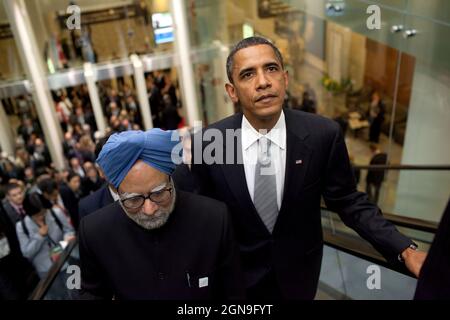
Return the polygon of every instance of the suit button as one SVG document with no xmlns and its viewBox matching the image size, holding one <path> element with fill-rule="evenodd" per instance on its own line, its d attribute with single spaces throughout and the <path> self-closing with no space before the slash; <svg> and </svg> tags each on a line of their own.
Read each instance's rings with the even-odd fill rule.
<svg viewBox="0 0 450 320">
<path fill-rule="evenodd" d="M 164 273 L 160 272 L 159 271 L 158 276 L 159 280 L 164 280 L 165 278 L 165 277 Z"/>
</svg>

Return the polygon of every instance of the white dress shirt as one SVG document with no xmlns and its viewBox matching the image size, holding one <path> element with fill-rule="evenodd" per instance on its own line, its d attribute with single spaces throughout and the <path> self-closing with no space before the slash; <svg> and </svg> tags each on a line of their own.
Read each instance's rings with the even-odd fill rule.
<svg viewBox="0 0 450 320">
<path fill-rule="evenodd" d="M 270 153 L 276 176 L 277 200 L 278 209 L 280 210 L 283 196 L 285 175 L 286 155 L 286 126 L 284 113 L 283 110 L 276 124 L 268 133 L 264 135 L 258 132 L 243 115 L 242 124 L 241 123 L 242 133 L 241 138 L 242 146 L 243 162 L 248 190 L 253 202 L 254 200 L 254 195 L 255 173 L 258 154 L 258 139 L 263 136 L 264 136 L 271 141 L 270 148 Z"/>
</svg>

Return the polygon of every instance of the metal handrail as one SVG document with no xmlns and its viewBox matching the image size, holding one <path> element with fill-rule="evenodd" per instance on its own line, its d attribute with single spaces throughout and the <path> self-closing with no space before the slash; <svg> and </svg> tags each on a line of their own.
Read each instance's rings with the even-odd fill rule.
<svg viewBox="0 0 450 320">
<path fill-rule="evenodd" d="M 70 256 L 73 250 L 78 244 L 78 239 L 76 238 L 70 242 L 62 253 L 57 261 L 53 264 L 48 273 L 46 277 L 40 281 L 35 289 L 30 296 L 28 300 L 42 300 L 45 296 L 56 278 L 60 272 L 61 269 L 67 260 Z"/>
<path fill-rule="evenodd" d="M 368 170 L 376 170 L 374 171 L 381 170 L 418 170 L 441 171 L 445 171 L 450 170 L 450 165 L 415 165 L 393 164 L 388 164 L 386 165 L 353 165 L 353 168 L 357 169 Z"/>
<path fill-rule="evenodd" d="M 435 233 L 437 229 L 439 224 L 437 222 L 409 217 L 391 213 L 383 212 L 383 217 L 390 222 L 398 226 L 405 227 L 416 230 L 428 232 Z M 323 206 L 320 209 L 335 213 L 337 213 Z"/>
</svg>

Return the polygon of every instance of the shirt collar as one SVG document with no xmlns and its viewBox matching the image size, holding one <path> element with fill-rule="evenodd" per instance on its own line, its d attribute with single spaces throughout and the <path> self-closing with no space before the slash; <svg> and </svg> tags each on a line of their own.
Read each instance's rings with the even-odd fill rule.
<svg viewBox="0 0 450 320">
<path fill-rule="evenodd" d="M 286 147 L 286 128 L 285 117 L 283 109 L 278 120 L 274 127 L 265 135 L 267 139 L 276 144 L 280 148 L 284 150 Z M 241 129 L 242 127 L 242 145 L 245 151 L 262 136 L 250 123 L 243 114 Z"/>
<path fill-rule="evenodd" d="M 14 208 L 15 211 L 16 209 L 16 212 L 21 213 L 21 210 L 23 210 L 23 206 L 21 205 L 17 205 L 10 201 L 10 203 L 9 201 L 10 205 Z"/>
</svg>

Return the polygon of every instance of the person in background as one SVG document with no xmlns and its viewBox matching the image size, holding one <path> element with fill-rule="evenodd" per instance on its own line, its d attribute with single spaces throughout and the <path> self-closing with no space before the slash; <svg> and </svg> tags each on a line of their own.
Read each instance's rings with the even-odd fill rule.
<svg viewBox="0 0 450 320">
<path fill-rule="evenodd" d="M 59 190 L 64 206 L 67 210 L 70 216 L 71 221 L 74 228 L 78 231 L 79 220 L 78 209 L 78 205 L 80 198 L 82 194 L 81 185 L 81 178 L 77 173 L 73 172 L 69 172 L 67 179 L 67 183 L 62 183 L 59 188 Z"/>
<path fill-rule="evenodd" d="M 384 103 L 382 100 L 380 95 L 378 91 L 374 91 L 371 96 L 371 99 L 369 107 L 368 117 L 370 125 L 369 134 L 369 141 L 375 143 L 379 143 L 379 139 L 381 132 L 382 125 L 384 121 L 385 111 L 386 108 Z"/>
<path fill-rule="evenodd" d="M 8 215 L 4 210 L 2 205 L 0 203 L 0 301 L 9 300 L 25 300 L 38 283 L 39 279 L 32 265 L 27 259 L 23 257 L 17 237 L 15 226 L 11 221 Z"/>
<path fill-rule="evenodd" d="M 114 202 L 118 197 L 115 188 L 111 185 L 105 182 L 98 190 L 88 195 L 80 200 L 79 205 L 79 219 L 80 221 L 86 216 Z M 107 141 L 110 135 L 115 134 L 112 131 L 110 134 L 104 137 L 99 139 L 96 145 L 95 153 L 97 159 L 104 145 Z M 101 169 L 97 164 L 97 168 L 100 174 L 101 179 L 103 180 L 104 176 Z"/>
<path fill-rule="evenodd" d="M 69 159 L 69 161 L 70 169 L 74 172 L 78 174 L 80 177 L 84 178 L 86 174 L 83 168 L 80 164 L 80 160 L 76 157 L 73 157 Z"/>
<path fill-rule="evenodd" d="M 58 253 L 61 253 L 62 248 L 59 241 L 69 241 L 74 239 L 74 231 L 63 213 L 53 208 L 51 203 L 39 193 L 32 193 L 26 195 L 24 202 L 24 208 L 27 214 L 26 218 L 16 223 L 16 230 L 23 255 L 31 261 L 41 279 L 46 276 L 52 264 L 56 260 Z"/>
<path fill-rule="evenodd" d="M 85 169 L 86 173 L 86 177 L 82 180 L 82 196 L 86 196 L 98 190 L 104 185 L 105 181 L 99 175 L 97 170 L 93 164 L 89 162 L 88 162 L 84 164 L 91 164 Z"/>
<path fill-rule="evenodd" d="M 385 170 L 377 170 L 368 170 L 366 178 L 366 192 L 370 200 L 374 202 L 374 203 L 378 203 L 381 186 L 384 180 L 385 176 Z M 370 165 L 387 165 L 387 154 L 383 152 L 382 153 L 378 144 L 370 144 L 370 149 L 372 153 L 372 157 L 370 161 Z"/>
<path fill-rule="evenodd" d="M 15 225 L 16 223 L 24 218 L 26 214 L 23 208 L 24 194 L 24 190 L 22 186 L 16 183 L 9 183 L 6 187 L 6 195 L 5 199 L 3 199 L 2 203 L 5 210 L 11 222 Z"/>
</svg>

